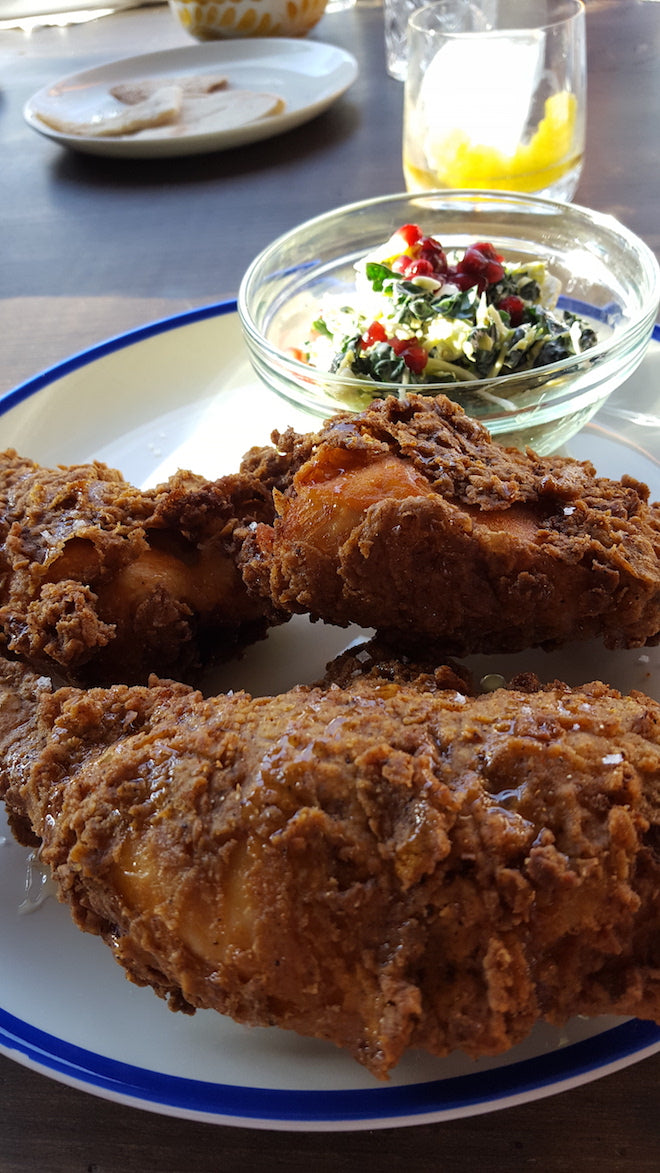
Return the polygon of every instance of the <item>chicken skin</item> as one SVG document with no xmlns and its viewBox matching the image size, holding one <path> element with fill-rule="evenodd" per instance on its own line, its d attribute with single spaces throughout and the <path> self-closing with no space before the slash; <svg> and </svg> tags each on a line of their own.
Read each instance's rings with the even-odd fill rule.
<svg viewBox="0 0 660 1173">
<path fill-rule="evenodd" d="M 275 489 L 278 515 L 273 525 L 260 525 L 246 548 L 245 580 L 279 606 L 339 625 L 353 623 L 376 629 L 405 651 L 433 645 L 440 656 L 514 652 L 533 646 L 554 647 L 571 640 L 600 637 L 608 648 L 634 647 L 657 642 L 660 634 L 660 504 L 649 505 L 647 487 L 627 476 L 618 482 L 597 476 L 591 464 L 557 456 L 543 457 L 498 446 L 483 427 L 444 397 L 432 399 L 412 394 L 402 399 L 386 398 L 360 414 L 340 414 L 327 421 L 316 436 L 276 435 L 274 450 L 252 450 L 242 465 Z"/>
<path fill-rule="evenodd" d="M 340 665 L 341 686 L 299 687 L 279 696 L 253 699 L 243 693 L 205 698 L 183 685 L 153 679 L 149 686 L 56 690 L 17 663 L 4 662 L 0 692 L 0 787 L 14 832 L 23 843 L 36 843 L 79 927 L 102 936 L 133 982 L 150 986 L 176 1009 L 213 1008 L 243 1023 L 281 1026 L 343 1047 L 377 1077 L 384 1078 L 409 1046 L 441 1056 L 459 1048 L 473 1057 L 501 1053 L 526 1037 L 537 1020 L 560 1024 L 575 1015 L 624 1014 L 660 1021 L 660 705 L 640 694 L 625 696 L 597 682 L 576 690 L 558 683 L 542 688 L 533 679 L 473 697 L 451 669 L 399 675 L 391 663 L 358 673 L 358 659 Z"/>
<path fill-rule="evenodd" d="M 144 682 L 152 670 L 185 677 L 209 659 L 230 655 L 238 646 L 264 635 L 268 624 L 282 618 L 268 601 L 249 597 L 237 568 L 237 555 L 249 526 L 273 518 L 272 494 L 253 477 L 241 474 L 211 482 L 182 471 L 158 488 L 144 492 L 126 483 L 120 473 L 100 463 L 47 470 L 10 450 L 0 455 L 0 646 L 44 671 L 60 673 L 66 679 L 82 683 Z"/>
</svg>

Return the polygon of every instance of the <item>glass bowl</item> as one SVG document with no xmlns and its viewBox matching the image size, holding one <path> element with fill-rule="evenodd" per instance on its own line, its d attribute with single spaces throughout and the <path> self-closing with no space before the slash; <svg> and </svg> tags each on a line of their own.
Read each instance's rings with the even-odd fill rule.
<svg viewBox="0 0 660 1173">
<path fill-rule="evenodd" d="M 412 391 L 429 396 L 445 394 L 485 425 L 499 442 L 521 448 L 529 445 L 542 454 L 555 451 L 588 421 L 606 399 L 639 366 L 649 342 L 660 303 L 660 268 L 652 252 L 638 237 L 612 217 L 577 206 L 513 193 L 462 191 L 439 191 L 419 194 L 403 193 L 348 205 L 310 220 L 279 238 L 259 254 L 246 271 L 239 290 L 238 310 L 253 368 L 270 389 L 322 419 L 340 410 L 363 410 L 373 399 Z M 587 319 L 599 337 L 596 345 L 579 355 L 528 371 L 466 383 L 434 383 L 403 388 L 400 384 L 367 382 L 319 370 L 292 356 L 291 349 L 303 347 L 324 296 L 340 294 L 350 306 L 355 284 L 354 263 L 407 223 L 417 223 L 424 234 L 436 236 L 447 251 L 487 240 L 511 263 L 542 259 L 561 284 L 559 305 Z"/>
</svg>

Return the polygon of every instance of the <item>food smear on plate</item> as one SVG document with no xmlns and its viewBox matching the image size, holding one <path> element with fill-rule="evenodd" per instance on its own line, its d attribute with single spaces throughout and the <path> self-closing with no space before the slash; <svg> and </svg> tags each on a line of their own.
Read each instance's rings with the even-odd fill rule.
<svg viewBox="0 0 660 1173">
<path fill-rule="evenodd" d="M 52 93 L 35 107 L 34 112 L 43 123 L 59 133 L 82 137 L 114 137 L 146 135 L 150 137 L 172 137 L 191 132 L 198 134 L 221 133 L 285 111 L 285 100 L 277 94 L 230 87 L 225 76 L 205 75 L 193 75 L 176 79 L 138 79 L 115 85 L 99 98 L 98 109 L 86 117 L 71 117 L 71 107 L 66 91 Z"/>
<path fill-rule="evenodd" d="M 556 306 L 561 286 L 542 259 L 508 264 L 489 242 L 477 241 L 462 251 L 446 252 L 439 240 L 423 233 L 417 225 L 407 224 L 398 229 L 386 243 L 357 261 L 354 304 L 347 304 L 346 296 L 325 298 L 304 345 L 294 355 L 318 369 L 377 384 L 417 385 L 488 380 L 552 364 L 590 349 L 599 339 L 588 321 Z"/>
<path fill-rule="evenodd" d="M 158 90 L 169 85 L 177 85 L 185 96 L 200 96 L 226 89 L 228 84 L 227 76 L 216 74 L 194 74 L 189 76 L 166 79 L 155 77 L 140 79 L 117 83 L 111 86 L 109 90 L 110 95 L 126 105 L 135 105 L 145 100 Z"/>
</svg>

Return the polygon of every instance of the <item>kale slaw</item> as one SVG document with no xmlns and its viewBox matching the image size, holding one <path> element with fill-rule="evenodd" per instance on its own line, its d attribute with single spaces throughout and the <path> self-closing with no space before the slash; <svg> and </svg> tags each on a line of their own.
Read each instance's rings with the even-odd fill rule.
<svg viewBox="0 0 660 1173">
<path fill-rule="evenodd" d="M 437 239 L 423 234 L 418 225 L 404 225 L 383 245 L 357 262 L 354 303 L 326 297 L 297 356 L 312 366 L 367 384 L 398 384 L 403 388 L 439 383 L 469 384 L 547 366 L 590 349 L 599 338 L 588 322 L 570 311 L 556 308 L 560 286 L 541 259 L 508 264 L 488 242 L 477 242 L 460 252 L 447 253 Z"/>
</svg>

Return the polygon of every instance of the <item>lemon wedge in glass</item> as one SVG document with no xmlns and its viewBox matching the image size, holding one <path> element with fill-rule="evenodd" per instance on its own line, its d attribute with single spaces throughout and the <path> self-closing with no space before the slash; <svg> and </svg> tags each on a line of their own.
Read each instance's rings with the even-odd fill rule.
<svg viewBox="0 0 660 1173">
<path fill-rule="evenodd" d="M 575 145 L 577 112 L 577 101 L 573 94 L 562 90 L 546 99 L 543 116 L 530 140 L 519 144 L 513 153 L 507 153 L 492 145 L 472 140 L 465 131 L 453 129 L 441 137 L 430 127 L 424 145 L 427 166 L 422 169 L 404 157 L 404 168 L 409 189 L 425 189 L 437 187 L 510 190 L 529 192 L 539 192 L 549 189 L 580 163 L 580 149 Z"/>
</svg>

